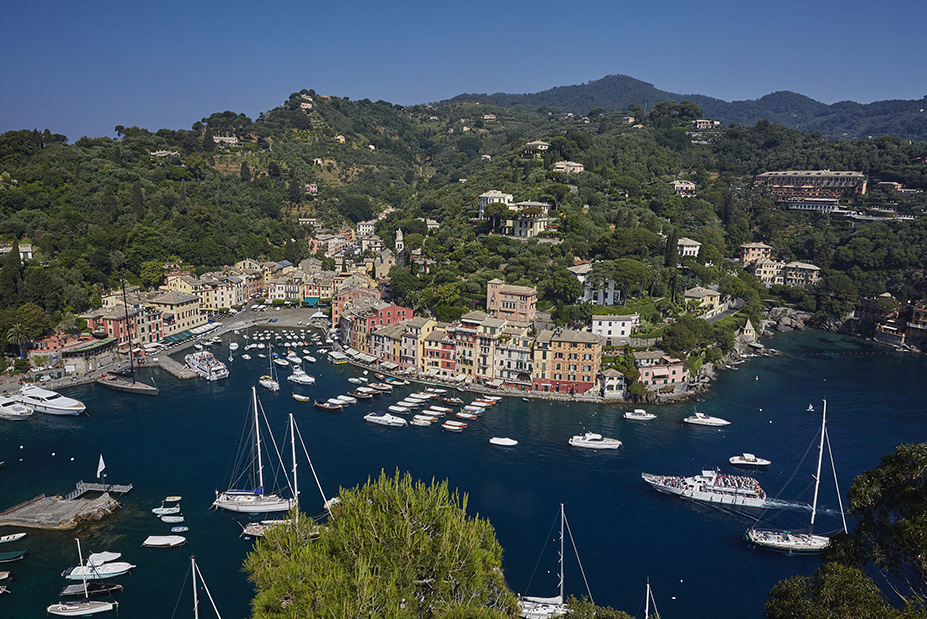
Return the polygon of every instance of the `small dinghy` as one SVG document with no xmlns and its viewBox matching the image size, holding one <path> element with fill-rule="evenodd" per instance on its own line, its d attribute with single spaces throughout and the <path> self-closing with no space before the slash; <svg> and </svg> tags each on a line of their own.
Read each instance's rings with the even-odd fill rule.
<svg viewBox="0 0 927 619">
<path fill-rule="evenodd" d="M 60 597 L 77 596 L 85 597 L 88 596 L 100 596 L 123 590 L 123 585 L 112 583 L 94 583 L 86 583 L 86 589 L 84 584 L 74 584 L 65 586 L 59 593 Z"/>
<path fill-rule="evenodd" d="M 174 533 L 180 533 L 189 531 L 189 527 L 185 526 L 177 526 L 171 528 L 171 532 Z"/>
<path fill-rule="evenodd" d="M 4 552 L 0 553 L 0 563 L 9 562 L 15 561 L 23 558 L 26 552 L 25 550 L 19 550 L 15 551 Z"/>
<path fill-rule="evenodd" d="M 493 437 L 489 439 L 489 443 L 493 445 L 510 447 L 518 444 L 518 441 L 510 438 L 502 437 Z"/>
<path fill-rule="evenodd" d="M 4 543 L 17 541 L 25 537 L 28 534 L 24 533 L 18 533 L 4 536 L 0 537 L 0 544 Z"/>
<path fill-rule="evenodd" d="M 176 515 L 161 515 L 160 518 L 162 522 L 170 524 L 178 524 L 184 522 L 184 518 L 183 515 L 178 514 Z"/>
<path fill-rule="evenodd" d="M 142 545 L 145 547 L 162 548 L 168 548 L 181 546 L 186 543 L 186 538 L 179 535 L 174 535 L 162 536 L 152 535 L 145 539 Z"/>
</svg>

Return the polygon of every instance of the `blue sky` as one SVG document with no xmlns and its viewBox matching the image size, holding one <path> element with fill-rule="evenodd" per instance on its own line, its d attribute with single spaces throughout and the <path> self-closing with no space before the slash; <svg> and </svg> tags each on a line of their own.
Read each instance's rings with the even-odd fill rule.
<svg viewBox="0 0 927 619">
<path fill-rule="evenodd" d="M 627 74 L 672 92 L 705 94 L 725 99 L 754 99 L 777 90 L 793 90 L 828 103 L 844 100 L 918 99 L 927 94 L 927 63 L 923 59 L 927 3 L 922 0 L 886 0 L 882 2 L 793 0 L 765 3 L 719 0 L 585 3 L 541 0 L 530 2 L 404 2 L 267 0 L 254 2 L 204 0 L 147 2 L 106 0 L 23 2 L 4 2 L 0 34 L 0 129 L 49 128 L 74 140 L 83 135 L 113 135 L 114 125 L 182 129 L 215 111 L 233 110 L 255 117 L 304 87 L 328 94 L 409 104 L 440 100 L 464 92 L 530 92 L 597 79 L 609 74 Z"/>
</svg>

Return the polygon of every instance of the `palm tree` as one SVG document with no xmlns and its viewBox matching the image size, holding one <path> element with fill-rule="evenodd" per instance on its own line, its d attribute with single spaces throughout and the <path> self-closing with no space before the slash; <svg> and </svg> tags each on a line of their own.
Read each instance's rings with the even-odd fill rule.
<svg viewBox="0 0 927 619">
<path fill-rule="evenodd" d="M 30 339 L 21 323 L 17 323 L 10 327 L 7 333 L 7 341 L 12 344 L 17 345 L 19 348 L 20 359 L 23 359 L 22 344 L 28 341 Z"/>
</svg>

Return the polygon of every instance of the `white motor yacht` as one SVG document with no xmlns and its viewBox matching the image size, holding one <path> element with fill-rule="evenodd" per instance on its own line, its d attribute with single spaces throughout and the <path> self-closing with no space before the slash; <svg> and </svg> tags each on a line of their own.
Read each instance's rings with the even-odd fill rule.
<svg viewBox="0 0 927 619">
<path fill-rule="evenodd" d="M 692 425 L 713 426 L 711 427 L 725 426 L 730 424 L 730 422 L 721 418 L 709 416 L 699 412 L 695 412 L 694 414 L 683 419 L 684 422 Z"/>
<path fill-rule="evenodd" d="M 741 453 L 743 454 L 736 455 L 729 458 L 729 462 L 733 465 L 750 466 L 767 466 L 771 464 L 771 461 L 758 457 L 751 453 Z"/>
<path fill-rule="evenodd" d="M 10 420 L 22 420 L 26 419 L 33 414 L 33 411 L 23 404 L 8 397 L 0 398 L 0 418 Z"/>
<path fill-rule="evenodd" d="M 47 390 L 33 385 L 24 385 L 19 395 L 12 398 L 22 404 L 36 412 L 54 415 L 79 415 L 87 409 L 84 404 L 78 400 L 66 397 L 54 391 Z"/>
<path fill-rule="evenodd" d="M 369 422 L 389 426 L 406 426 L 407 422 L 405 419 L 392 415 L 383 411 L 376 411 L 368 414 L 364 416 L 364 419 Z"/>
<path fill-rule="evenodd" d="M 569 441 L 570 446 L 595 449 L 616 449 L 622 446 L 621 441 L 616 439 L 603 437 L 602 435 L 590 432 L 586 432 L 585 434 L 573 436 Z"/>
<path fill-rule="evenodd" d="M 306 373 L 297 367 L 292 374 L 286 378 L 287 380 L 296 384 L 305 385 L 311 385 L 315 384 L 316 380 L 314 377 Z"/>
<path fill-rule="evenodd" d="M 645 421 L 655 419 L 657 415 L 647 412 L 643 409 L 634 409 L 633 411 L 629 411 L 624 413 L 623 417 L 626 419 L 633 420 Z"/>
</svg>

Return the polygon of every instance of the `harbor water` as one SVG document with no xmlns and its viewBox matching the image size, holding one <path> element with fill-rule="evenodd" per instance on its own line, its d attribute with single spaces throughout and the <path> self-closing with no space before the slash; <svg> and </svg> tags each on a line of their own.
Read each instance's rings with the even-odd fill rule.
<svg viewBox="0 0 927 619">
<path fill-rule="evenodd" d="M 280 392 L 257 391 L 279 444 L 284 435 L 287 413 L 293 412 L 327 496 L 385 472 L 407 471 L 420 480 L 443 479 L 469 496 L 469 510 L 492 521 L 504 550 L 505 577 L 514 591 L 550 597 L 557 590 L 556 524 L 562 502 L 595 601 L 641 616 L 646 578 L 650 580 L 661 616 L 695 619 L 761 617 L 770 588 L 781 579 L 815 570 L 817 557 L 793 557 L 745 547 L 741 536 L 757 514 L 737 513 L 657 493 L 641 480 L 641 472 L 690 476 L 708 468 L 755 476 L 770 496 L 777 496 L 785 506 L 766 526 L 799 527 L 807 524 L 823 398 L 828 400 L 828 430 L 843 497 L 855 475 L 872 468 L 899 443 L 927 440 L 925 358 L 901 355 L 859 339 L 808 331 L 781 335 L 765 342 L 784 354 L 751 359 L 722 374 L 701 402 L 647 408 L 659 418 L 644 423 L 622 419 L 623 407 L 507 398 L 460 433 L 443 432 L 439 426 L 392 428 L 366 423 L 362 415 L 384 407 L 423 386 L 398 387 L 394 393 L 329 414 L 292 399 L 293 391 L 317 398 L 344 394 L 355 387 L 346 379 L 362 374 L 356 367 L 331 365 L 311 347 L 319 363 L 302 365 L 317 378 L 316 386 L 300 387 L 284 380 L 289 370 L 280 370 Z M 0 618 L 41 617 L 66 583 L 59 573 L 77 562 L 76 535 L 84 552 L 117 551 L 137 568 L 114 582 L 121 583 L 119 615 L 139 619 L 193 616 L 188 569 L 192 552 L 224 618 L 247 617 L 252 589 L 240 566 L 255 542 L 241 538 L 242 524 L 257 518 L 210 510 L 216 491 L 227 489 L 249 412 L 250 390 L 269 365 L 252 351 L 249 362 L 237 350 L 226 381 L 180 380 L 148 368 L 140 376 L 160 386 L 159 397 L 136 396 L 91 385 L 68 389 L 65 394 L 85 401 L 89 415 L 62 418 L 37 413 L 25 422 L 0 421 L 0 510 L 42 494 L 67 494 L 78 480 L 95 481 L 99 456 L 104 455 L 108 483 L 135 485 L 115 515 L 72 531 L 45 531 L 3 527 L 0 535 L 28 530 L 25 540 L 0 546 L 0 551 L 27 549 L 26 559 L 0 565 L 14 575 L 6 584 L 12 593 L 0 596 Z M 188 545 L 175 549 L 142 548 L 145 537 L 171 533 L 151 512 L 168 495 L 181 495 Z M 833 531 L 841 526 L 837 498 L 826 452 L 817 532 Z M 622 440 L 624 446 L 614 451 L 581 450 L 568 446 L 567 439 L 586 430 Z M 301 506 L 309 514 L 322 512 L 322 502 L 307 465 L 300 463 Z M 746 451 L 773 461 L 768 470 L 737 471 L 727 458 Z M 582 575 L 567 540 L 566 594 L 585 594 Z M 716 428 L 687 426 L 680 421 L 695 410 L 730 420 L 731 426 Z M 229 342 L 249 343 L 239 335 L 228 334 L 212 350 L 223 362 L 229 358 Z M 518 446 L 504 449 L 487 444 L 493 435 L 518 439 Z M 456 394 L 469 402 L 474 394 Z"/>
</svg>

